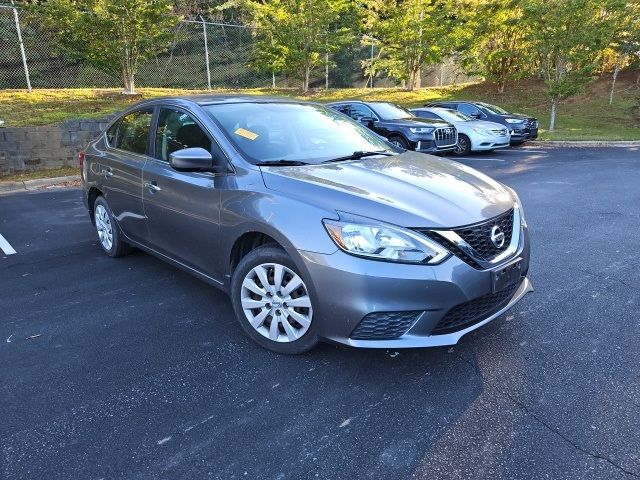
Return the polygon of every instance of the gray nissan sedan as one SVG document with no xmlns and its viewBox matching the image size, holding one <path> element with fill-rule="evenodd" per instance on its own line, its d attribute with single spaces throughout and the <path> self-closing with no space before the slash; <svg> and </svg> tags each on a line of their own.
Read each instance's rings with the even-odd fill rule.
<svg viewBox="0 0 640 480">
<path fill-rule="evenodd" d="M 357 347 L 390 348 L 454 345 L 462 336 L 503 314 L 532 289 L 528 279 L 529 245 L 527 226 L 520 200 L 512 189 L 466 166 L 446 159 L 399 149 L 341 113 L 317 104 L 287 99 L 230 95 L 156 99 L 137 104 L 111 122 L 105 131 L 80 154 L 85 203 L 105 254 L 117 258 L 138 247 L 228 292 L 241 327 L 260 345 L 280 353 L 302 353 L 323 340 Z"/>
</svg>

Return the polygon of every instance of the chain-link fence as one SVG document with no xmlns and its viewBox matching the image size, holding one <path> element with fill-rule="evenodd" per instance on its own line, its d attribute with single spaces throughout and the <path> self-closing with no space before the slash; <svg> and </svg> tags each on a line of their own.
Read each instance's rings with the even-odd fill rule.
<svg viewBox="0 0 640 480">
<path fill-rule="evenodd" d="M 136 77 L 136 86 L 195 89 L 277 87 L 299 87 L 299 80 L 250 68 L 249 62 L 256 39 L 252 27 L 185 19 L 176 26 L 171 42 L 165 51 L 140 63 Z M 82 88 L 121 87 L 121 78 L 97 70 L 86 62 L 72 60 L 56 51 L 54 40 L 40 28 L 36 19 L 28 18 L 18 10 L 0 4 L 0 89 L 25 89 L 29 84 L 34 88 Z M 344 88 L 370 86 L 370 80 L 362 65 L 371 57 L 371 47 L 357 38 L 353 43 L 327 56 L 328 64 L 315 68 L 310 83 L 310 87 Z M 455 61 L 451 60 L 432 68 L 424 68 L 422 86 L 439 86 L 471 80 L 461 70 Z M 373 78 L 374 87 L 398 86 L 398 82 L 380 73 Z M 374 56 L 378 53 L 378 45 L 374 45 Z"/>
</svg>

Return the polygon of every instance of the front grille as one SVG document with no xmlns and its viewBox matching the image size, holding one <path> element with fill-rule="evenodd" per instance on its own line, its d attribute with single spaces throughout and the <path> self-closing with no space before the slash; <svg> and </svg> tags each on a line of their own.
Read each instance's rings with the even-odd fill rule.
<svg viewBox="0 0 640 480">
<path fill-rule="evenodd" d="M 482 321 L 508 304 L 520 284 L 516 283 L 501 291 L 485 295 L 467 302 L 462 303 L 450 309 L 431 332 L 432 335 L 438 335 L 450 333 L 461 330 Z"/>
<path fill-rule="evenodd" d="M 444 128 L 440 128 L 436 129 L 434 133 L 436 144 L 438 146 L 447 145 L 451 145 L 456 143 L 456 129 L 453 127 L 446 127 Z"/>
<path fill-rule="evenodd" d="M 464 227 L 454 230 L 460 237 L 468 243 L 481 258 L 490 261 L 508 248 L 511 239 L 513 228 L 513 219 L 514 215 L 513 208 L 507 212 L 482 223 L 467 227 Z M 494 226 L 498 226 L 504 233 L 505 239 L 503 246 L 499 248 L 495 246 L 491 240 L 491 231 Z"/>
<path fill-rule="evenodd" d="M 487 261 L 491 261 L 507 249 L 510 244 L 513 232 L 514 212 L 512 208 L 511 210 L 483 222 L 469 226 L 456 228 L 451 230 L 456 233 L 475 251 L 475 255 L 481 260 Z M 431 238 L 445 247 L 453 254 L 471 266 L 477 269 L 482 269 L 481 265 L 473 258 L 462 250 L 454 243 L 439 234 L 437 230 L 418 229 L 419 232 Z M 494 226 L 498 226 L 504 234 L 505 238 L 503 246 L 499 248 L 495 246 L 491 240 L 491 231 Z"/>
<path fill-rule="evenodd" d="M 381 340 L 386 339 L 394 339 L 403 335 L 418 319 L 423 312 L 421 311 L 408 311 L 406 312 L 377 312 L 371 313 L 365 316 L 351 334 L 351 339 Z"/>
</svg>

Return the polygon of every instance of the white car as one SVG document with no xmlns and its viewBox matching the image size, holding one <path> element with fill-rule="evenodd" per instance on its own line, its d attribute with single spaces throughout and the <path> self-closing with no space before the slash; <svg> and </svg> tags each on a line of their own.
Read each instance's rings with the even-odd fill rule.
<svg viewBox="0 0 640 480">
<path fill-rule="evenodd" d="M 458 141 L 454 151 L 455 155 L 467 155 L 472 151 L 492 151 L 496 149 L 509 147 L 510 143 L 510 133 L 506 127 L 497 123 L 474 119 L 456 110 L 446 108 L 434 107 L 430 108 L 423 107 L 410 110 L 417 116 L 428 119 L 433 119 L 444 120 L 454 125 L 458 131 Z"/>
</svg>

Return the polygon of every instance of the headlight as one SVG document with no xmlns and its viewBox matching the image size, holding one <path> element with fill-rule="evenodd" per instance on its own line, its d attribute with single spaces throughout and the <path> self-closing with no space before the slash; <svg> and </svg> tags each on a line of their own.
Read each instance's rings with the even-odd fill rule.
<svg viewBox="0 0 640 480">
<path fill-rule="evenodd" d="M 432 133 L 434 130 L 434 128 L 428 127 L 410 127 L 409 130 L 413 133 Z"/>
<path fill-rule="evenodd" d="M 507 118 L 504 120 L 508 123 L 512 124 L 523 123 L 524 121 L 524 120 L 512 118 Z"/>
<path fill-rule="evenodd" d="M 522 227 L 526 228 L 527 226 L 524 210 L 522 203 L 518 195 L 515 190 L 508 186 L 504 185 L 512 195 L 519 208 L 520 212 L 521 223 Z"/>
<path fill-rule="evenodd" d="M 344 251 L 351 254 L 368 258 L 402 263 L 423 264 L 436 264 L 441 262 L 449 256 L 449 252 L 442 247 L 422 236 L 410 230 L 383 224 L 370 224 L 323 220 L 324 225 L 334 242 Z"/>
<path fill-rule="evenodd" d="M 481 127 L 473 127 L 472 130 L 477 133 L 481 135 L 488 136 L 492 136 L 492 132 L 489 130 L 485 128 Z"/>
</svg>

